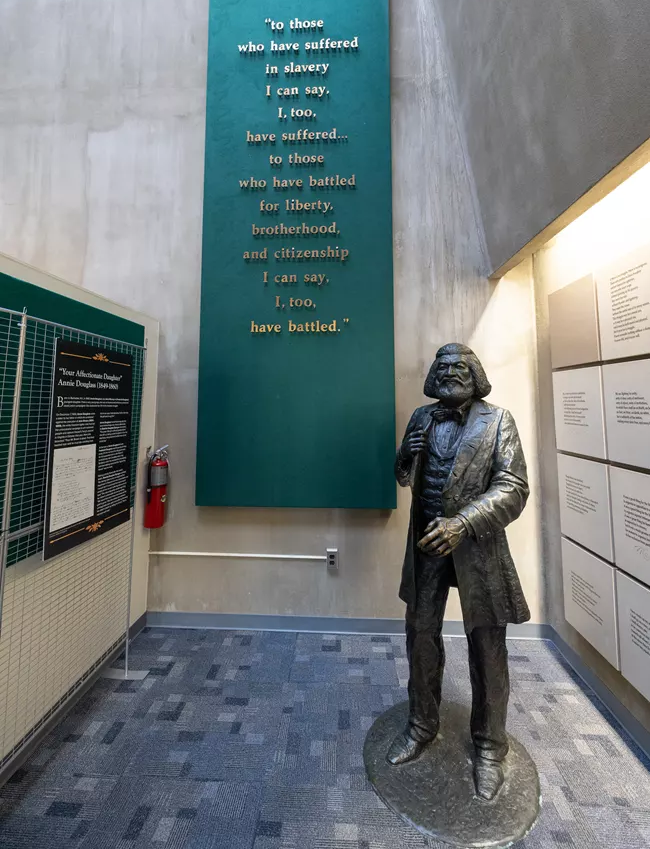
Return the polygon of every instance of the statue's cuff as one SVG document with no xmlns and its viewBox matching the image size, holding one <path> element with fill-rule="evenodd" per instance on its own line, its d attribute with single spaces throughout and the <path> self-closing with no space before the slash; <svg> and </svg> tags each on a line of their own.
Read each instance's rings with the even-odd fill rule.
<svg viewBox="0 0 650 849">
<path fill-rule="evenodd" d="M 412 458 L 405 455 L 405 454 L 401 445 L 397 453 L 397 460 L 396 465 L 399 470 L 403 475 L 408 476 L 412 465 Z"/>
<path fill-rule="evenodd" d="M 458 518 L 462 523 L 465 528 L 467 537 L 474 537 L 474 533 L 472 527 L 470 523 L 463 515 L 457 514 L 455 518 Z"/>
<path fill-rule="evenodd" d="M 471 527 L 471 536 L 480 542 L 491 535 L 491 530 L 490 525 L 483 513 L 474 505 L 470 503 L 464 507 L 458 512 L 457 516 Z"/>
</svg>

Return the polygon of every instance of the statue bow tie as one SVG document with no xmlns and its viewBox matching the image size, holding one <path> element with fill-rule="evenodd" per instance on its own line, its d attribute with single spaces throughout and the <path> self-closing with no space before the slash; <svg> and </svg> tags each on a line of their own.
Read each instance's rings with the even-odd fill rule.
<svg viewBox="0 0 650 849">
<path fill-rule="evenodd" d="M 461 425 L 464 424 L 466 416 L 464 412 L 456 408 L 450 408 L 439 405 L 431 414 L 435 423 L 436 422 L 454 421 Z"/>
</svg>

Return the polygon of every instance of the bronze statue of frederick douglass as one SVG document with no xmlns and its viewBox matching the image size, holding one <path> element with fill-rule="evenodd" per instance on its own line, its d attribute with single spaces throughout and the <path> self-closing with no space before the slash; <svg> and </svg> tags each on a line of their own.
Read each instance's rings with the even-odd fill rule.
<svg viewBox="0 0 650 849">
<path fill-rule="evenodd" d="M 412 416 L 396 458 L 397 482 L 412 489 L 411 519 L 399 597 L 406 602 L 406 629 L 409 666 L 409 715 L 407 727 L 395 737 L 386 757 L 394 766 L 417 758 L 438 733 L 442 677 L 445 657 L 441 631 L 449 587 L 458 587 L 468 645 L 472 698 L 471 733 L 475 751 L 474 776 L 477 796 L 487 800 L 495 798 L 505 779 L 501 764 L 508 751 L 506 720 L 509 686 L 506 640 L 506 624 L 527 622 L 530 615 L 510 553 L 504 528 L 521 514 L 529 494 L 526 466 L 515 422 L 509 412 L 483 401 L 492 389 L 479 360 L 469 347 L 450 343 L 439 350 L 426 380 L 423 393 L 437 402 L 418 408 Z"/>
</svg>

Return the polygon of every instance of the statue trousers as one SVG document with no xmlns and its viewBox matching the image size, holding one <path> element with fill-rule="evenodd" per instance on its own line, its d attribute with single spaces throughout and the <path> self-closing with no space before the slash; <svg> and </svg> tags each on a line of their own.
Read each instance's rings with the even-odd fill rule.
<svg viewBox="0 0 650 849">
<path fill-rule="evenodd" d="M 455 575 L 452 557 L 430 557 L 419 555 L 417 573 L 417 599 L 415 608 L 408 607 L 406 614 L 407 653 L 409 664 L 409 733 L 414 739 L 424 742 L 431 740 L 436 736 L 439 726 L 439 711 L 445 656 L 442 632 L 443 619 L 450 586 L 455 586 Z M 500 762 L 508 752 L 506 721 L 509 692 L 508 661 L 505 626 L 475 627 L 467 636 L 472 694 L 471 735 L 477 755 Z"/>
</svg>

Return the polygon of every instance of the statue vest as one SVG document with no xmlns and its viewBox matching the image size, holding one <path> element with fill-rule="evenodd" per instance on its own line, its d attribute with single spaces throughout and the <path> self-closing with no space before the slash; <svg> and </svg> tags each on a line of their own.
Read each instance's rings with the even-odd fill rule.
<svg viewBox="0 0 650 849">
<path fill-rule="evenodd" d="M 420 495 L 423 520 L 427 523 L 438 517 L 445 516 L 442 496 L 442 492 L 453 466 L 462 431 L 460 431 L 454 443 L 445 451 L 441 451 L 436 443 L 435 434 L 436 424 L 431 431 L 422 470 L 421 488 Z"/>
</svg>

